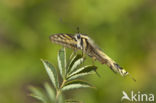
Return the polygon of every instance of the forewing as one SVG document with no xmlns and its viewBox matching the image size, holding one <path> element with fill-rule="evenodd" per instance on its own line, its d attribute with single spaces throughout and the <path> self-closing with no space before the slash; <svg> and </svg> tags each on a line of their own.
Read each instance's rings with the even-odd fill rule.
<svg viewBox="0 0 156 103">
<path fill-rule="evenodd" d="M 77 49 L 78 49 L 77 47 L 77 43 L 76 40 L 73 35 L 69 34 L 59 33 L 61 34 L 54 34 L 50 36 L 50 41 L 54 43 L 59 44 L 68 48 Z"/>
</svg>

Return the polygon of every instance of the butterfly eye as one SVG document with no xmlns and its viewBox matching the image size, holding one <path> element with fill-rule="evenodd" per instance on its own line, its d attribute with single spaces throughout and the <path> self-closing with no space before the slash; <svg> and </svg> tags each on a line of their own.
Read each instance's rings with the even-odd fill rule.
<svg viewBox="0 0 156 103">
<path fill-rule="evenodd" d="M 77 38 L 80 39 L 80 34 L 79 35 L 78 33 Z"/>
</svg>

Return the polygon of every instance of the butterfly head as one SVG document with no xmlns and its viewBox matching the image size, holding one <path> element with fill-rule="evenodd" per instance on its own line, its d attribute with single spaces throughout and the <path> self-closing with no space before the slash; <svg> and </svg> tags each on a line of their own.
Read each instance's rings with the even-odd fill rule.
<svg viewBox="0 0 156 103">
<path fill-rule="evenodd" d="M 75 36 L 74 36 L 77 41 L 80 41 L 81 39 L 81 35 L 83 34 L 75 34 Z"/>
<path fill-rule="evenodd" d="M 77 47 L 81 49 L 82 49 L 82 41 L 83 43 L 82 38 L 82 34 L 78 34 L 80 33 L 76 34 L 74 35 L 76 36 L 74 36 L 77 42 Z"/>
</svg>

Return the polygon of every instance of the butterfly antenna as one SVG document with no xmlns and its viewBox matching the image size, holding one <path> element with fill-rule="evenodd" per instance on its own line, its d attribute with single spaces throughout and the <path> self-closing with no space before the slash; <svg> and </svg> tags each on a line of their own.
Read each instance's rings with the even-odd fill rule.
<svg viewBox="0 0 156 103">
<path fill-rule="evenodd" d="M 136 82 L 136 80 L 130 73 L 128 74 L 131 79 L 135 82 Z"/>
<path fill-rule="evenodd" d="M 80 33 L 80 30 L 79 26 L 75 29 L 77 29 L 77 33 Z"/>
<path fill-rule="evenodd" d="M 66 22 L 61 18 L 59 18 L 60 23 L 61 23 L 68 26 L 69 27 L 73 29 L 75 29 L 75 26 L 67 23 L 68 22 Z M 80 32 L 80 30 L 78 26 L 77 26 L 76 30 L 78 31 L 75 32 L 80 33 L 79 30 Z"/>
</svg>

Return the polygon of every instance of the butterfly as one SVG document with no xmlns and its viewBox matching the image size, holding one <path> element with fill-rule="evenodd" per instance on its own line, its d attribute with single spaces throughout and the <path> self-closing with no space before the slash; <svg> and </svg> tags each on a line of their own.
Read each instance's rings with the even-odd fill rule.
<svg viewBox="0 0 156 103">
<path fill-rule="evenodd" d="M 126 70 L 121 67 L 113 60 L 100 49 L 89 36 L 86 36 L 88 35 L 78 33 L 74 35 L 70 34 L 58 33 L 60 34 L 55 34 L 50 36 L 50 38 L 51 42 L 62 45 L 62 46 L 76 50 L 82 50 L 82 53 L 85 54 L 86 54 L 93 59 L 98 61 L 102 64 L 106 64 L 110 69 L 116 73 L 117 72 L 121 74 L 119 75 L 125 76 L 129 74 Z"/>
</svg>

